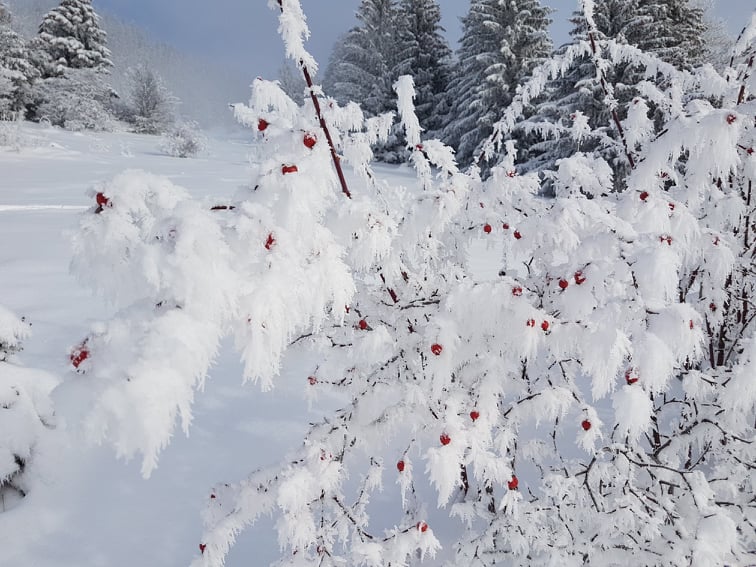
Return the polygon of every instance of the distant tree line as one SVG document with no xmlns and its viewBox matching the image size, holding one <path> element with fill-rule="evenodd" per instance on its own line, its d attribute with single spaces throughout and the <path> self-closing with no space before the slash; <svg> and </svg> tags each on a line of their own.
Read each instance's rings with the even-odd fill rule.
<svg viewBox="0 0 756 567">
<path fill-rule="evenodd" d="M 35 121 L 47 120 L 54 125 L 76 130 L 86 129 L 101 130 L 111 128 L 116 119 L 130 125 L 135 132 L 158 134 L 168 131 L 175 123 L 177 99 L 169 92 L 161 78 L 146 62 L 128 69 L 125 91 L 118 92 L 111 84 L 112 55 L 107 45 L 107 35 L 102 26 L 100 17 L 94 10 L 90 0 L 64 0 L 44 15 L 34 36 L 27 40 L 16 31 L 9 6 L 0 1 L 0 117 L 6 119 L 19 116 Z"/>
<path fill-rule="evenodd" d="M 551 10 L 538 0 L 471 0 L 467 14 L 462 18 L 463 32 L 458 50 L 452 54 L 440 24 L 440 9 L 436 0 L 363 0 L 357 14 L 359 24 L 339 39 L 324 77 L 325 91 L 341 102 L 348 100 L 363 101 L 363 110 L 371 116 L 396 110 L 392 85 L 401 74 L 412 74 L 416 85 L 418 117 L 427 134 L 440 138 L 456 150 L 459 163 L 469 165 L 480 155 L 493 127 L 514 97 L 516 87 L 528 79 L 532 70 L 555 50 L 548 31 Z M 527 171 L 538 167 L 552 170 L 557 161 L 577 150 L 571 131 L 582 126 L 592 134 L 581 141 L 581 151 L 597 149 L 611 163 L 625 163 L 615 157 L 620 150 L 612 120 L 602 101 L 605 95 L 590 57 L 580 58 L 565 77 L 551 81 L 544 94 L 527 109 L 528 120 L 513 132 L 518 148 L 517 166 Z M 640 48 L 683 70 L 698 66 L 705 59 L 723 64 L 730 41 L 720 23 L 707 16 L 704 2 L 689 0 L 596 0 L 597 28 L 602 37 Z M 631 100 L 645 78 L 641 70 L 629 63 L 619 76 L 605 78 L 617 87 L 616 96 L 622 101 Z M 587 29 L 582 17 L 576 13 L 572 16 L 571 42 L 559 48 L 562 52 L 586 37 Z M 404 146 L 398 138 L 378 153 L 384 161 L 395 161 Z"/>
</svg>

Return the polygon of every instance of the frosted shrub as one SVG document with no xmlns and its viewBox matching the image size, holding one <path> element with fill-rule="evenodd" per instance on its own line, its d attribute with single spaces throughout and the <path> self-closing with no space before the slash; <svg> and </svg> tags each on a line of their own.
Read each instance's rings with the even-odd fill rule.
<svg viewBox="0 0 756 567">
<path fill-rule="evenodd" d="M 21 349 L 22 341 L 29 336 L 29 324 L 0 305 L 0 514 L 13 507 L 34 487 L 36 460 L 43 451 L 41 447 L 48 430 L 53 424 L 53 412 L 49 394 L 55 382 L 49 375 L 19 366 L 16 355 Z"/>
<path fill-rule="evenodd" d="M 170 129 L 163 137 L 160 144 L 160 150 L 169 156 L 183 158 L 194 157 L 204 150 L 206 146 L 206 141 L 195 122 L 184 122 Z"/>
<path fill-rule="evenodd" d="M 312 87 L 313 97 L 301 108 L 274 83 L 255 79 L 249 105 L 235 105 L 235 116 L 259 136 L 263 153 L 257 177 L 232 203 L 199 203 L 169 181 L 138 172 L 126 173 L 100 188 L 75 240 L 74 272 L 120 308 L 110 321 L 96 325 L 75 352 L 79 373 L 67 386 L 91 408 L 80 427 L 95 440 L 109 439 L 123 457 L 142 454 L 144 475 L 153 471 L 178 422 L 188 430 L 195 390 L 201 386 L 222 338 L 230 334 L 244 361 L 244 378 L 274 388 L 284 352 L 308 353 L 315 362 L 300 379 L 305 396 L 333 395 L 343 406 L 315 422 L 282 462 L 212 488 L 195 565 L 220 566 L 239 533 L 265 515 L 274 515 L 283 565 L 405 566 L 438 556 L 451 565 L 750 565 L 756 557 L 753 517 L 756 401 L 753 248 L 751 188 L 756 177 L 752 59 L 756 20 L 740 42 L 727 80 L 708 67 L 685 73 L 635 48 L 594 36 L 543 62 L 517 92 L 482 150 L 494 162 L 484 182 L 477 167 L 461 173 L 448 146 L 423 136 L 414 108 L 413 79 L 403 76 L 394 84 L 400 125 L 417 179 L 409 188 L 383 184 L 371 169 L 371 144 L 386 140 L 393 124 L 386 115 L 366 120 L 357 104 L 340 106 Z M 624 193 L 614 192 L 613 170 L 597 151 L 563 157 L 548 179 L 537 170 L 520 176 L 515 168 L 516 145 L 507 136 L 548 82 L 586 55 L 600 72 L 629 63 L 651 71 L 623 125 Z M 288 56 L 310 73 L 317 65 L 303 45 L 309 32 L 298 0 L 273 1 Z M 482 281 L 468 267 L 468 251 L 473 240 L 489 242 L 501 267 L 498 278 Z M 343 160 L 353 167 L 360 182 L 348 187 L 333 168 Z M 659 136 L 648 136 L 651 101 L 665 127 Z M 593 30 L 592 1 L 584 0 L 584 16 Z M 539 196 L 547 180 L 555 191 L 553 200 Z M 615 106 L 610 84 L 603 103 Z M 585 124 L 572 132 L 576 139 L 586 135 Z"/>
</svg>

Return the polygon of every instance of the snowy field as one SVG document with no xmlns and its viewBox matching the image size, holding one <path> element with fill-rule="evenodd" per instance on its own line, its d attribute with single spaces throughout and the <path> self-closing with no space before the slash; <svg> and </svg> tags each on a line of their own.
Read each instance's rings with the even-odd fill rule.
<svg viewBox="0 0 756 567">
<path fill-rule="evenodd" d="M 159 467 L 149 480 L 142 480 L 138 463 L 117 461 L 109 446 L 84 451 L 65 446 L 63 438 L 44 458 L 53 465 L 42 485 L 19 506 L 0 515 L 0 538 L 3 542 L 2 567 L 169 566 L 187 565 L 197 553 L 202 526 L 200 513 L 214 483 L 238 481 L 259 466 L 275 463 L 300 443 L 308 423 L 318 417 L 318 403 L 305 400 L 301 364 L 288 362 L 274 390 L 263 394 L 256 385 L 242 385 L 239 358 L 230 347 L 222 349 L 203 394 L 198 395 L 189 439 L 179 434 L 161 457 Z M 166 176 L 195 195 L 219 203 L 250 184 L 256 148 L 244 140 L 211 140 L 203 158 L 179 159 L 160 155 L 158 138 L 124 133 L 77 134 L 24 123 L 21 134 L 33 147 L 18 151 L 0 150 L 0 277 L 1 303 L 32 322 L 33 334 L 20 358 L 26 366 L 42 369 L 60 380 L 71 370 L 68 351 L 86 335 L 91 323 L 112 313 L 102 300 L 93 296 L 69 275 L 70 236 L 82 215 L 92 214 L 92 188 L 126 169 L 140 169 Z M 267 565 L 279 555 L 272 524 L 261 524 L 242 534 L 229 556 L 228 565 Z M 413 175 L 405 170 L 379 167 L 378 171 L 395 182 L 410 183 Z"/>
</svg>

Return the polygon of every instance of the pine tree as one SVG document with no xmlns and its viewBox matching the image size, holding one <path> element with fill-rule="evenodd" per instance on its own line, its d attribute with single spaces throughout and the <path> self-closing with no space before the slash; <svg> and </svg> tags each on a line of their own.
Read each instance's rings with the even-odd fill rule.
<svg viewBox="0 0 756 567">
<path fill-rule="evenodd" d="M 396 0 L 363 0 L 356 15 L 361 24 L 345 34 L 339 41 L 333 51 L 324 79 L 324 86 L 328 94 L 343 103 L 353 100 L 362 102 L 363 110 L 371 117 L 392 110 L 393 106 L 391 87 L 394 77 L 393 72 L 397 57 L 397 27 Z"/>
<path fill-rule="evenodd" d="M 642 68 L 633 63 L 616 62 L 602 69 L 603 85 L 598 77 L 595 58 L 603 58 L 605 54 L 588 52 L 574 60 L 571 70 L 550 83 L 547 95 L 539 105 L 533 118 L 521 126 L 528 136 L 541 139 L 521 149 L 524 170 L 554 170 L 557 161 L 578 151 L 597 152 L 612 166 L 617 182 L 615 189 L 623 189 L 622 182 L 630 163 L 617 128 L 617 122 L 625 118 L 624 111 L 630 101 L 638 95 L 637 84 L 646 78 Z M 594 40 L 610 39 L 620 44 L 629 44 L 681 69 L 699 66 L 703 59 L 703 11 L 686 0 L 604 0 L 595 3 L 594 17 L 596 26 Z M 588 26 L 582 13 L 576 12 L 571 19 L 573 27 L 570 33 L 573 46 L 588 40 Z M 614 99 L 620 103 L 615 117 L 604 102 L 606 88 L 610 88 Z M 562 54 L 570 48 L 569 44 L 561 49 Z M 585 135 L 574 135 L 581 130 L 585 131 Z"/>
<path fill-rule="evenodd" d="M 632 6 L 631 16 L 621 31 L 628 43 L 657 56 L 662 60 L 674 65 L 680 69 L 691 69 L 702 65 L 705 52 L 704 39 L 706 28 L 704 20 L 704 11 L 689 0 L 635 0 L 634 4 L 626 3 Z M 600 30 L 610 37 L 617 37 L 608 30 L 602 30 L 600 21 L 596 20 Z"/>
<path fill-rule="evenodd" d="M 10 11 L 4 4 L 0 2 L 0 72 L 5 77 L 6 85 L 4 91 L 0 92 L 1 105 L 6 111 L 13 112 L 22 111 L 30 100 L 32 84 L 39 77 L 36 69 L 30 60 L 25 41 L 11 28 L 12 18 Z"/>
<path fill-rule="evenodd" d="M 472 0 L 468 14 L 463 19 L 463 35 L 458 53 L 458 63 L 451 89 L 454 105 L 450 114 L 451 119 L 444 130 L 444 139 L 457 150 L 457 158 L 461 164 L 469 164 L 479 146 L 492 132 L 493 126 L 514 95 L 515 89 L 528 75 L 530 71 L 550 53 L 552 45 L 547 33 L 549 9 L 542 6 L 538 0 Z"/>
<path fill-rule="evenodd" d="M 61 4 L 46 14 L 40 24 L 38 38 L 42 49 L 49 55 L 50 65 L 44 72 L 45 77 L 60 75 L 67 69 L 106 69 L 111 66 L 110 53 L 106 46 L 106 34 L 100 25 L 100 19 L 92 7 L 91 0 L 61 0 Z"/>
<path fill-rule="evenodd" d="M 451 51 L 443 35 L 443 29 L 440 24 L 441 12 L 436 0 L 401 0 L 398 7 L 397 20 L 398 26 L 398 45 L 397 62 L 392 73 L 393 78 L 403 75 L 413 76 L 416 94 L 415 105 L 420 124 L 433 138 L 441 129 L 443 116 L 446 112 L 445 104 L 449 78 Z"/>
</svg>

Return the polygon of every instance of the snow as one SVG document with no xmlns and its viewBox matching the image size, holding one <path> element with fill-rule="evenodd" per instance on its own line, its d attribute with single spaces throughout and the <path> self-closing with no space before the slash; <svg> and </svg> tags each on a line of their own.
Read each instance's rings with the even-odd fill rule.
<svg viewBox="0 0 756 567">
<path fill-rule="evenodd" d="M 0 534 L 14 545 L 4 546 L 0 565 L 33 565 L 37 567 L 187 565 L 197 553 L 204 508 L 212 486 L 224 479 L 231 481 L 245 477 L 251 470 L 280 461 L 286 450 L 300 444 L 309 423 L 321 415 L 316 407 L 312 410 L 304 395 L 302 368 L 286 362 L 275 389 L 262 395 L 258 386 L 242 386 L 242 367 L 230 344 L 224 344 L 202 393 L 196 400 L 189 437 L 176 435 L 149 480 L 141 479 L 139 462 L 118 461 L 110 447 L 80 449 L 56 432 L 39 468 L 49 474 L 37 480 L 22 505 L 0 515 Z M 94 297 L 68 273 L 72 252 L 70 237 L 81 218 L 93 214 L 92 189 L 136 165 L 178 183 L 195 196 L 209 196 L 212 202 L 225 203 L 242 187 L 249 184 L 254 167 L 249 159 L 256 149 L 246 141 L 210 141 L 206 155 L 191 160 L 159 155 L 157 137 L 122 133 L 79 134 L 24 123 L 21 133 L 37 145 L 17 152 L 0 149 L 0 239 L 7 244 L 0 251 L 0 285 L 4 305 L 31 321 L 33 335 L 25 341 L 20 363 L 40 371 L 20 368 L 14 374 L 48 389 L 69 371 L 68 350 L 87 335 L 92 321 L 105 319 L 113 310 L 104 300 Z M 272 525 L 263 521 L 256 530 L 244 533 L 229 555 L 228 564 L 270 564 L 279 554 Z M 55 399 L 64 408 L 81 401 Z"/>
</svg>

